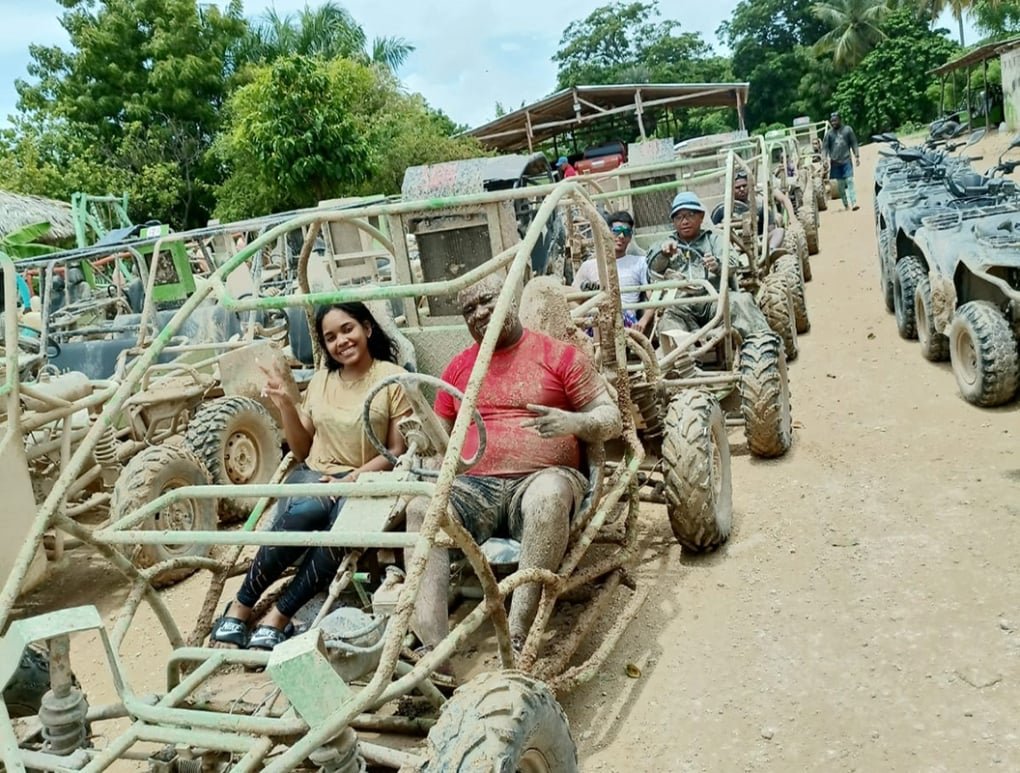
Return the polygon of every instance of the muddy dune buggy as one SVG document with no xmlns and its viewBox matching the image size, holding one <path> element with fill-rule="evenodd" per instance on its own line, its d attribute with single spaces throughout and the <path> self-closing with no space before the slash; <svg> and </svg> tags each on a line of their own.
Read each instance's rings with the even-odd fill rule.
<svg viewBox="0 0 1020 773">
<path fill-rule="evenodd" d="M 645 597 L 624 570 L 635 556 L 638 474 L 645 453 L 634 429 L 619 300 L 606 227 L 598 254 L 605 290 L 587 304 L 598 316 L 598 366 L 616 391 L 624 417 L 624 437 L 611 447 L 589 446 L 589 502 L 575 518 L 567 554 L 558 572 L 516 570 L 511 560 L 491 561 L 464 530 L 444 519 L 453 476 L 473 463 L 460 455 L 470 421 L 483 424 L 474 407 L 499 328 L 529 270 L 530 253 L 549 214 L 568 200 L 596 218 L 594 207 L 575 184 L 549 188 L 525 239 L 482 259 L 451 280 L 402 283 L 411 268 L 401 239 L 393 241 L 397 279 L 391 284 L 354 286 L 315 293 L 238 299 L 223 281 L 264 245 L 258 239 L 219 268 L 181 307 L 104 403 L 103 411 L 76 447 L 52 491 L 23 532 L 3 590 L 0 684 L 7 684 L 25 647 L 43 647 L 49 654 L 50 690 L 41 696 L 36 717 L 14 727 L 0 701 L 0 728 L 8 740 L 0 750 L 6 769 L 104 769 L 130 758 L 150 770 L 364 770 L 366 766 L 443 771 L 482 769 L 576 771 L 576 749 L 556 695 L 592 678 Z M 390 472 L 362 475 L 355 483 L 283 485 L 284 466 L 269 485 L 185 485 L 163 493 L 96 531 L 87 530 L 60 510 L 61 491 L 87 466 L 109 419 L 122 411 L 134 388 L 191 313 L 214 291 L 221 306 L 236 313 L 350 300 L 399 300 L 408 313 L 399 334 L 414 347 L 416 369 L 399 376 L 415 412 L 403 426 L 409 449 Z M 235 572 L 242 547 L 269 544 L 342 546 L 347 554 L 324 602 L 303 631 L 271 652 L 202 647 L 227 577 Z M 54 527 L 94 547 L 125 579 L 129 589 L 112 630 L 89 605 L 11 622 L 11 606 L 43 534 Z M 452 432 L 448 437 L 431 418 L 430 390 L 450 389 L 435 378 L 445 360 L 469 339 L 464 324 L 441 309 L 458 290 L 503 267 L 509 270 L 505 285 Z M 410 619 L 429 549 L 436 543 L 456 548 L 463 554 L 452 633 L 417 662 L 405 652 Z M 155 701 L 144 700 L 130 687 L 134 675 L 118 652 L 141 602 L 148 602 L 170 647 L 166 688 Z M 294 533 L 254 530 L 271 499 L 315 493 L 346 497 L 344 515 L 329 532 Z M 239 531 L 151 529 L 145 523 L 183 502 L 225 498 L 255 498 L 248 524 Z M 71 676 L 75 633 L 92 630 L 101 642 L 119 699 L 112 706 L 87 706 L 88 681 L 79 686 Z M 207 570 L 211 585 L 202 611 L 174 609 L 150 584 L 155 573 L 182 568 Z M 431 204 L 402 204 L 302 215 L 280 228 L 384 216 L 398 234 L 427 215 Z M 538 613 L 519 658 L 511 650 L 504 601 L 524 583 L 539 583 L 543 591 Z M 132 546 L 223 546 L 218 556 L 176 555 L 140 571 L 121 551 Z M 459 671 L 476 674 L 448 698 L 432 682 L 437 668 L 455 656 Z M 409 496 L 432 497 L 421 533 L 405 533 L 401 518 Z M 8 487 L 8 496 L 31 503 L 30 483 L 23 479 Z M 437 473 L 425 468 L 422 461 L 438 452 L 443 458 Z M 488 193 L 489 202 L 507 202 L 524 193 Z M 616 606 L 607 626 L 607 605 L 623 597 L 623 610 Z M 92 745 L 91 736 L 107 737 L 100 749 Z M 402 566 L 401 548 L 414 553 Z"/>
<path fill-rule="evenodd" d="M 722 273 L 718 290 L 706 275 L 673 275 L 640 288 L 622 288 L 628 292 L 644 292 L 648 300 L 624 306 L 639 311 L 653 307 L 659 316 L 670 308 L 713 305 L 714 311 L 704 324 L 689 332 L 647 337 L 632 328 L 627 330 L 629 386 L 639 416 L 638 431 L 646 450 L 641 479 L 643 499 L 665 505 L 676 538 L 688 551 L 701 552 L 716 548 L 729 537 L 732 517 L 730 450 L 727 427 L 742 424 L 750 453 L 767 458 L 782 456 L 791 448 L 793 434 L 786 356 L 782 336 L 771 332 L 742 339 L 733 326 L 732 298 L 742 280 L 760 282 L 758 300 L 775 289 L 786 315 L 786 327 L 795 333 L 794 310 L 785 278 L 778 273 L 757 273 L 764 264 L 751 264 L 736 272 L 729 269 L 729 256 L 738 242 L 729 192 L 739 162 L 734 152 L 727 153 L 725 170 L 703 168 L 691 175 L 684 160 L 632 173 L 649 176 L 652 171 L 660 178 L 672 174 L 672 191 L 700 186 L 704 203 L 723 197 L 726 215 L 720 228 L 723 235 Z M 652 208 L 641 198 L 661 198 L 664 182 L 638 187 L 626 179 L 613 204 L 651 214 Z M 636 232 L 645 244 L 659 243 L 669 234 L 662 220 L 668 212 L 668 203 L 657 222 L 641 221 Z M 576 293 L 572 297 L 582 303 L 574 313 L 581 319 L 586 312 L 588 293 Z"/>
</svg>

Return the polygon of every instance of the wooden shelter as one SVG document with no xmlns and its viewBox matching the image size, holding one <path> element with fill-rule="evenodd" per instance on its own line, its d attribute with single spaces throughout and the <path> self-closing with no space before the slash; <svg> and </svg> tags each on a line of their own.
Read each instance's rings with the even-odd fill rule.
<svg viewBox="0 0 1020 773">
<path fill-rule="evenodd" d="M 970 116 L 971 102 L 971 69 L 978 64 L 982 64 L 984 72 L 984 84 L 988 83 L 988 62 L 1020 46 L 1020 36 L 1008 39 L 992 42 L 981 45 L 968 51 L 938 67 L 930 70 L 929 74 L 938 76 L 941 81 L 940 104 L 940 113 L 945 115 L 945 100 L 946 80 L 948 76 L 952 74 L 955 93 L 956 77 L 956 72 L 961 69 L 966 69 L 966 86 L 968 121 Z M 984 111 L 986 131 L 989 127 L 989 111 L 986 104 Z M 969 121 L 973 129 L 973 121 Z"/>
<path fill-rule="evenodd" d="M 486 148 L 505 153 L 524 151 L 533 152 L 536 145 L 591 122 L 627 113 L 635 113 L 642 140 L 646 138 L 643 114 L 647 108 L 681 107 L 733 107 L 737 111 L 740 130 L 745 129 L 743 109 L 747 101 L 749 83 L 656 83 L 577 86 L 562 90 L 532 104 L 509 113 L 466 133 L 478 139 Z"/>
</svg>

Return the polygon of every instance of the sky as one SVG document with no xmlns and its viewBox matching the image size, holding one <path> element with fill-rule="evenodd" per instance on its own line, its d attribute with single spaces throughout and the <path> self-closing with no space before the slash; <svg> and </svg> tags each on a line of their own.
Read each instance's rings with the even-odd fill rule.
<svg viewBox="0 0 1020 773">
<path fill-rule="evenodd" d="M 401 36 L 417 47 L 397 73 L 408 89 L 422 93 L 430 104 L 446 112 L 455 122 L 475 127 L 495 118 L 496 101 L 511 109 L 541 99 L 555 89 L 556 67 L 551 58 L 557 49 L 563 30 L 573 21 L 582 19 L 608 0 L 445 0 L 441 3 L 385 2 L 381 0 L 340 0 L 371 38 L 379 36 Z M 66 46 L 67 38 L 58 21 L 62 9 L 56 0 L 0 0 L 0 65 L 0 120 L 14 112 L 17 98 L 13 81 L 26 78 L 30 43 Z M 683 31 L 697 32 L 718 51 L 723 51 L 714 31 L 731 15 L 739 0 L 666 0 L 659 5 L 670 17 L 681 19 Z M 245 15 L 257 16 L 273 5 L 279 13 L 293 12 L 317 0 L 244 0 Z M 968 40 L 976 39 L 973 30 L 968 30 Z"/>
</svg>

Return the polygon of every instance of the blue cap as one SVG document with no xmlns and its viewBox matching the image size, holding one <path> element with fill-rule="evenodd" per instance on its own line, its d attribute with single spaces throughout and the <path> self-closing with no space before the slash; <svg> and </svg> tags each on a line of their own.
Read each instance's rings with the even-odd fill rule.
<svg viewBox="0 0 1020 773">
<path fill-rule="evenodd" d="M 557 167 L 564 165 L 568 163 L 568 160 L 566 156 L 560 156 L 557 161 L 556 164 Z"/>
<path fill-rule="evenodd" d="M 673 200 L 670 212 L 670 217 L 673 217 L 679 210 L 690 210 L 705 213 L 706 211 L 698 196 L 692 192 L 679 192 Z"/>
</svg>

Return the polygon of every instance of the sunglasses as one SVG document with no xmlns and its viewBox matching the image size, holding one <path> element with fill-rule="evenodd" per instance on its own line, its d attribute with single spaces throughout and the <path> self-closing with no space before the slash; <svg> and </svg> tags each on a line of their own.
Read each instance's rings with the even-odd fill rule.
<svg viewBox="0 0 1020 773">
<path fill-rule="evenodd" d="M 610 228 L 613 235 L 622 236 L 630 236 L 634 230 L 630 226 L 622 225 L 614 225 Z"/>
</svg>

